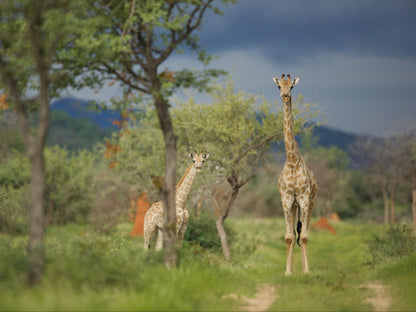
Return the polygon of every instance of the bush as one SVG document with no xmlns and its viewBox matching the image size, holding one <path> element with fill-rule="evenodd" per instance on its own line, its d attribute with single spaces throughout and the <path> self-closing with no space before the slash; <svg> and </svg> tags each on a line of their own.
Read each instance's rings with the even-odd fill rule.
<svg viewBox="0 0 416 312">
<path fill-rule="evenodd" d="M 45 148 L 46 172 L 46 214 L 48 224 L 64 224 L 70 222 L 86 222 L 94 196 L 94 186 L 96 159 L 94 155 L 88 151 L 82 151 L 77 154 L 70 154 L 68 150 L 55 146 L 54 148 Z"/>
<path fill-rule="evenodd" d="M 16 189 L 26 184 L 30 183 L 30 164 L 28 158 L 21 155 L 15 152 L 14 155 L 6 160 L 0 164 L 0 185 L 3 187 L 14 188 Z"/>
<path fill-rule="evenodd" d="M 191 215 L 189 219 L 185 236 L 184 240 L 189 242 L 193 244 L 196 244 L 204 248 L 221 249 L 221 242 L 217 231 L 216 224 L 216 220 L 215 216 L 211 213 L 203 211 L 201 215 L 197 216 Z M 224 225 L 227 236 L 228 241 L 230 245 L 235 237 L 235 233 L 231 227 L 225 221 Z"/>
<path fill-rule="evenodd" d="M 369 253 L 369 257 L 368 264 L 375 265 L 380 263 L 387 259 L 403 257 L 412 254 L 416 254 L 416 237 L 406 225 L 401 225 L 397 224 L 395 225 L 391 225 L 385 228 L 382 233 L 378 235 L 374 235 L 366 241 L 366 243 Z"/>
<path fill-rule="evenodd" d="M 27 208 L 28 186 L 19 189 L 15 189 L 10 187 L 0 187 L 0 232 L 4 233 L 13 234 L 21 233 L 22 234 L 26 234 L 28 231 L 28 217 Z"/>
</svg>

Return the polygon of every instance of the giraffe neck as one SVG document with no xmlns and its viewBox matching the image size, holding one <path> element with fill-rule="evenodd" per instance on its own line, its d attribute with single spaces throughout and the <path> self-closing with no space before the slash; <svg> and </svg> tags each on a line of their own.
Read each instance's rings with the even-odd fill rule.
<svg viewBox="0 0 416 312">
<path fill-rule="evenodd" d="M 294 168 L 298 164 L 300 156 L 298 145 L 295 140 L 293 128 L 292 105 L 292 100 L 290 96 L 287 103 L 283 102 L 284 112 L 284 140 L 286 152 L 286 157 L 287 161 L 286 162 L 290 167 Z"/>
<path fill-rule="evenodd" d="M 176 207 L 179 208 L 183 208 L 183 205 L 190 191 L 196 174 L 196 170 L 193 164 L 191 164 L 191 165 L 187 170 L 185 174 L 182 178 L 181 180 L 176 187 Z"/>
</svg>

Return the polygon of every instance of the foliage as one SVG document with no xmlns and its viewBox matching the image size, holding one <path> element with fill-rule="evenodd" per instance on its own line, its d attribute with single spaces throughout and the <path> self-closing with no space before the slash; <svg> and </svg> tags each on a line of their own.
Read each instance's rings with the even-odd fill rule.
<svg viewBox="0 0 416 312">
<path fill-rule="evenodd" d="M 179 138 L 179 144 L 185 146 L 191 150 L 199 148 L 209 152 L 214 163 L 217 177 L 224 179 L 231 175 L 240 175 L 242 180 L 250 178 L 264 159 L 266 153 L 270 148 L 270 143 L 283 139 L 283 117 L 281 113 L 276 113 L 277 108 L 276 103 L 272 104 L 252 94 L 235 90 L 233 82 L 230 77 L 224 85 L 220 84 L 215 85 L 209 93 L 213 104 L 197 104 L 192 97 L 188 102 L 180 103 L 173 111 L 173 117 Z M 314 114 L 309 112 L 309 105 L 301 103 L 301 97 L 294 104 L 293 112 L 295 119 L 295 132 L 299 133 L 306 123 Z"/>
<path fill-rule="evenodd" d="M 27 158 L 22 156 L 15 151 L 14 156 L 5 160 L 0 163 L 0 185 L 4 187 L 13 188 L 17 189 L 18 188 L 29 183 L 30 181 L 30 164 Z"/>
<path fill-rule="evenodd" d="M 9 112 L 2 112 L 0 108 L 0 157 L 2 160 L 8 157 L 13 156 L 13 153 L 18 152 L 23 152 L 25 149 L 23 141 L 21 136 L 18 130 L 16 114 Z"/>
<path fill-rule="evenodd" d="M 393 225 L 390 225 L 384 229 L 384 231 L 377 235 L 374 235 L 365 241 L 368 249 L 369 255 L 368 264 L 375 265 L 381 263 L 387 259 L 400 258 L 410 255 L 416 255 L 416 237 L 410 228 L 402 224 L 397 224 Z"/>
<path fill-rule="evenodd" d="M 119 177 L 121 181 L 130 186 L 132 193 L 138 195 L 144 192 L 148 192 L 148 198 L 152 201 L 156 200 L 160 195 L 153 185 L 152 178 L 163 176 L 163 170 L 165 162 L 164 155 L 164 149 L 162 133 L 157 125 L 157 121 L 154 112 L 148 110 L 147 114 L 140 119 L 140 124 L 131 124 L 125 127 L 122 131 L 113 133 L 112 137 L 104 144 L 97 144 L 97 153 L 105 156 L 105 162 L 107 166 L 112 168 L 113 174 Z"/>
<path fill-rule="evenodd" d="M 76 221 L 81 222 L 85 222 L 89 213 L 95 195 L 94 184 L 96 165 L 96 157 L 90 152 L 85 150 L 73 155 L 67 150 L 57 146 L 45 149 L 46 167 L 46 216 L 48 224 L 63 224 Z"/>
<path fill-rule="evenodd" d="M 105 80 L 117 80 L 121 83 L 127 94 L 133 90 L 152 95 L 153 91 L 162 92 L 167 96 L 180 87 L 194 87 L 201 90 L 205 88 L 210 77 L 220 75 L 224 71 L 205 68 L 200 71 L 188 69 L 173 71 L 167 69 L 155 71 L 159 66 L 171 56 L 173 52 L 180 52 L 185 48 L 196 52 L 203 65 L 208 65 L 212 57 L 202 47 L 199 43 L 199 39 L 196 33 L 201 27 L 204 14 L 210 11 L 216 14 L 222 14 L 218 1 L 223 5 L 235 2 L 228 0 L 215 1 L 210 0 L 184 1 L 143 0 L 141 1 L 123 1 L 119 2 L 97 1 L 87 4 L 88 9 L 80 19 L 84 26 L 74 29 L 75 37 L 74 50 L 61 52 L 59 56 L 61 62 L 65 63 L 64 68 L 73 70 L 88 67 L 75 86 L 80 87 L 93 84 L 102 85 Z M 157 88 L 154 78 L 160 82 Z"/>
<path fill-rule="evenodd" d="M 221 243 L 217 232 L 216 223 L 216 218 L 212 213 L 204 211 L 198 216 L 191 214 L 188 223 L 186 233 L 184 239 L 192 244 L 196 244 L 202 247 L 217 250 L 221 249 Z M 236 235 L 235 231 L 232 229 L 228 223 L 224 223 L 227 225 L 225 227 L 231 242 L 233 241 Z"/>
<path fill-rule="evenodd" d="M 2 185 L 0 188 L 0 233 L 15 234 L 22 233 L 26 234 L 28 231 L 28 222 L 27 199 L 27 194 L 28 190 L 27 186 L 21 187 L 20 189 L 16 189 Z"/>
<path fill-rule="evenodd" d="M 15 151 L 11 157 L 7 158 L 0 162 L 0 232 L 9 233 L 27 233 L 28 225 L 27 203 L 28 199 L 28 185 L 30 181 L 30 171 L 28 159 L 20 155 Z"/>
</svg>

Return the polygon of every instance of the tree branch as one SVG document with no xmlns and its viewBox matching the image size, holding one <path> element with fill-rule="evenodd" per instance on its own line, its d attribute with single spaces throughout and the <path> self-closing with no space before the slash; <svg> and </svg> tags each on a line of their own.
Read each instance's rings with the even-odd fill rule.
<svg viewBox="0 0 416 312">
<path fill-rule="evenodd" d="M 250 145 L 247 149 L 234 160 L 235 165 L 251 151 L 256 149 L 269 142 L 277 136 L 277 134 L 273 134 L 269 136 L 268 136 L 260 141 L 260 142 Z"/>
</svg>

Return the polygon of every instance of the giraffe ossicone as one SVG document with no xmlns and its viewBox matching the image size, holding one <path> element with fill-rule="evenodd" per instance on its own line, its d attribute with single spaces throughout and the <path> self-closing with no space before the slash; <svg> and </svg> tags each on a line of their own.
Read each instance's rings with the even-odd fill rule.
<svg viewBox="0 0 416 312">
<path fill-rule="evenodd" d="M 209 156 L 209 154 L 205 154 L 202 152 L 199 154 L 195 153 L 188 153 L 193 162 L 189 167 L 180 181 L 175 188 L 176 219 L 177 241 L 178 246 L 181 247 L 184 235 L 186 231 L 187 223 L 189 219 L 189 214 L 184 204 L 192 186 L 196 174 L 202 170 L 202 165 Z M 158 201 L 150 206 L 145 215 L 144 220 L 144 247 L 146 250 L 150 248 L 150 241 L 157 230 L 157 237 L 155 249 L 157 250 L 161 250 L 163 246 L 163 236 L 164 214 L 164 206 L 162 201 Z"/>
<path fill-rule="evenodd" d="M 292 274 L 293 251 L 296 236 L 295 227 L 295 219 L 298 214 L 298 222 L 297 226 L 298 234 L 298 245 L 301 240 L 302 273 L 309 273 L 309 267 L 307 255 L 308 229 L 316 197 L 317 189 L 316 179 L 312 171 L 308 168 L 304 159 L 300 152 L 299 148 L 294 136 L 292 109 L 292 101 L 291 92 L 293 87 L 299 82 L 299 78 L 291 79 L 289 74 L 286 79 L 284 74 L 280 78 L 273 77 L 274 83 L 278 86 L 283 103 L 284 121 L 284 140 L 286 152 L 286 161 L 278 181 L 278 186 L 285 217 L 286 228 L 285 239 L 287 247 L 286 268 L 286 275 Z"/>
</svg>

